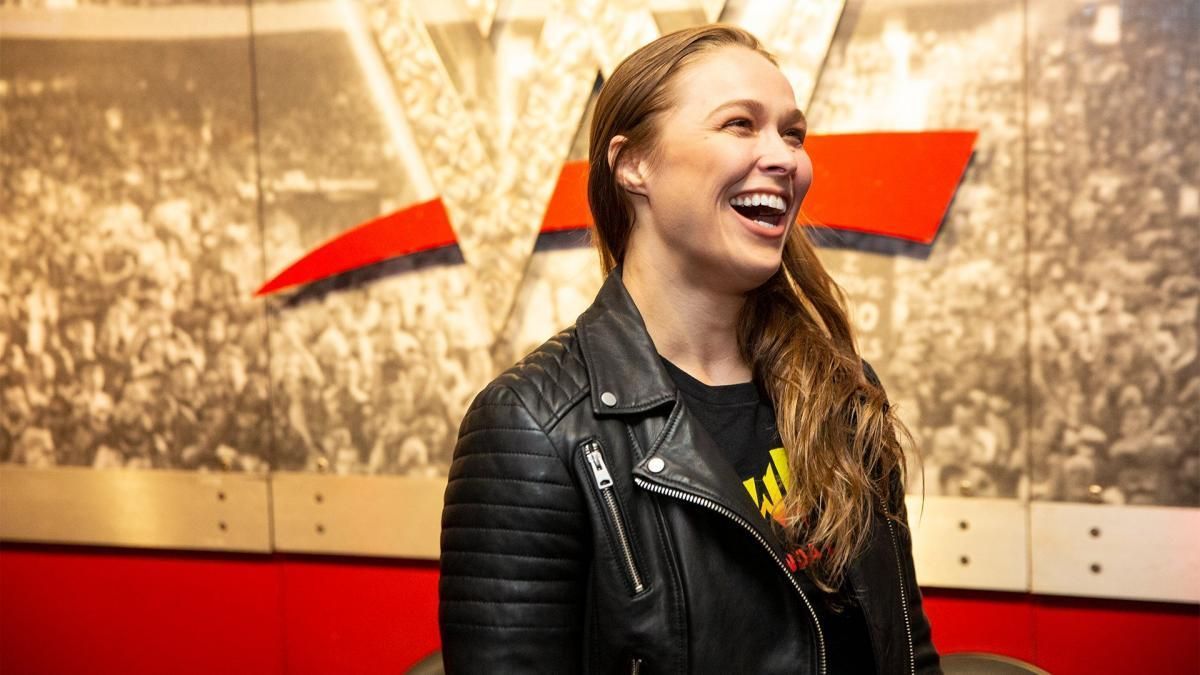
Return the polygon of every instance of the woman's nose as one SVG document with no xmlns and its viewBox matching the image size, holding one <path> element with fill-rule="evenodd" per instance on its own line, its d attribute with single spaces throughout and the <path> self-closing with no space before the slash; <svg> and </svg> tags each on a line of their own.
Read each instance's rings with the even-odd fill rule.
<svg viewBox="0 0 1200 675">
<path fill-rule="evenodd" d="M 786 139 L 776 132 L 769 131 L 764 134 L 762 142 L 762 149 L 759 162 L 761 168 L 768 173 L 789 175 L 795 172 L 798 165 L 797 148 Z"/>
</svg>

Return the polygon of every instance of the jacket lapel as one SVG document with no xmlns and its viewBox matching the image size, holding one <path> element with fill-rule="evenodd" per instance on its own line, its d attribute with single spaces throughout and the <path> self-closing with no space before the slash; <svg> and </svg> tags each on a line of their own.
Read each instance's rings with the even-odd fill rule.
<svg viewBox="0 0 1200 675">
<path fill-rule="evenodd" d="M 627 415 L 646 411 L 676 400 L 676 388 L 662 364 L 639 311 L 624 286 L 618 268 L 610 273 L 593 303 L 579 318 L 576 325 L 584 360 L 587 367 L 593 412 L 597 416 Z"/>
<path fill-rule="evenodd" d="M 623 285 L 620 266 L 610 273 L 592 305 L 577 321 L 577 331 L 588 373 L 593 413 L 599 417 L 628 417 L 631 425 L 646 424 L 645 412 L 672 404 L 670 416 L 645 453 L 634 466 L 633 474 L 646 481 L 712 502 L 753 530 L 783 559 L 785 555 L 782 545 L 767 521 L 759 512 L 733 468 L 713 439 L 677 396 L 677 387 L 663 365 L 637 308 Z"/>
<path fill-rule="evenodd" d="M 704 499 L 717 505 L 758 534 L 782 560 L 787 556 L 784 547 L 767 519 L 759 511 L 724 453 L 694 415 L 679 401 L 676 405 L 660 437 L 647 454 L 634 467 L 634 475 L 646 481 Z"/>
</svg>

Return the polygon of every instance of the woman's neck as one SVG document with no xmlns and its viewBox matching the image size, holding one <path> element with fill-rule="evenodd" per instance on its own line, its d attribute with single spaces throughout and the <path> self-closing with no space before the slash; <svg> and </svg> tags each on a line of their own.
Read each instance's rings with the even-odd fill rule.
<svg viewBox="0 0 1200 675">
<path fill-rule="evenodd" d="M 622 281 L 640 312 L 658 353 L 681 369 L 702 382 L 713 386 L 746 382 L 752 380 L 752 370 L 741 356 L 737 342 L 737 321 L 746 296 L 738 294 L 724 294 L 692 284 L 684 275 L 677 274 L 672 270 L 634 256 L 627 256 L 622 267 Z"/>
</svg>

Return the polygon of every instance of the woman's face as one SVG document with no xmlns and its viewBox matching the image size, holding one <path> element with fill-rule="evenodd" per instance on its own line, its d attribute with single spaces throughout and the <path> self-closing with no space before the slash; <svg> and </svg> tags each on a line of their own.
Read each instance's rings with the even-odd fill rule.
<svg viewBox="0 0 1200 675">
<path fill-rule="evenodd" d="M 645 199 L 634 198 L 637 218 L 631 243 L 634 248 L 647 236 L 655 240 L 656 264 L 674 265 L 673 273 L 709 286 L 716 280 L 725 290 L 747 291 L 764 283 L 779 267 L 785 238 L 812 180 L 812 165 L 803 147 L 807 123 L 796 105 L 793 89 L 778 68 L 760 54 L 742 47 L 724 47 L 702 56 L 685 68 L 671 87 L 674 105 L 658 119 L 657 146 L 645 164 L 640 192 Z"/>
</svg>

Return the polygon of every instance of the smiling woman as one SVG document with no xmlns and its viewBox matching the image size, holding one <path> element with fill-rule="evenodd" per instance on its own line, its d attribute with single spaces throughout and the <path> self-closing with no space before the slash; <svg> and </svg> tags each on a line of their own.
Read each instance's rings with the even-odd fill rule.
<svg viewBox="0 0 1200 675">
<path fill-rule="evenodd" d="M 447 672 L 923 672 L 939 670 L 914 573 L 903 502 L 904 464 L 896 422 L 877 377 L 856 352 L 841 292 L 822 267 L 796 218 L 813 176 L 804 146 L 806 123 L 787 80 L 752 35 L 728 26 L 706 26 L 669 34 L 640 49 L 614 70 L 598 96 L 590 139 L 589 203 L 596 223 L 594 238 L 608 280 L 579 320 L 509 369 L 479 394 L 462 422 L 443 513 L 440 621 Z"/>
</svg>

